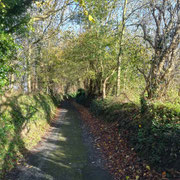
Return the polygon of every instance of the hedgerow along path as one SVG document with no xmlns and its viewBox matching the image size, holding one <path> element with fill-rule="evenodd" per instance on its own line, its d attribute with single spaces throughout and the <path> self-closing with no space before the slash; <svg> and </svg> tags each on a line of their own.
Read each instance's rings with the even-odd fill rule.
<svg viewBox="0 0 180 180">
<path fill-rule="evenodd" d="M 110 174 L 104 168 L 105 162 L 102 160 L 100 152 L 95 149 L 93 145 L 93 140 L 87 129 L 81 120 L 79 114 L 73 107 L 70 103 L 64 102 L 61 107 L 60 114 L 58 119 L 52 126 L 51 131 L 40 143 L 37 147 L 33 149 L 31 153 L 27 159 L 27 162 L 23 165 L 19 165 L 16 170 L 8 175 L 7 179 L 10 180 L 14 179 L 23 180 L 111 180 L 112 178 Z"/>
</svg>

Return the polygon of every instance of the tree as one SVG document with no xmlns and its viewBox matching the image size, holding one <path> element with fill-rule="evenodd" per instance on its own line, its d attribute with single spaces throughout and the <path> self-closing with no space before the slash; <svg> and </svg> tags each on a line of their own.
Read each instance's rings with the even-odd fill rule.
<svg viewBox="0 0 180 180">
<path fill-rule="evenodd" d="M 168 84 L 168 80 L 172 73 L 175 68 L 179 58 L 178 56 L 180 35 L 180 17 L 179 12 L 180 8 L 180 4 L 179 0 L 174 1 L 168 0 L 157 1 L 149 0 L 150 4 L 146 9 L 144 7 L 143 20 L 142 18 L 138 25 L 142 29 L 143 33 L 143 39 L 149 44 L 153 51 L 153 54 L 150 63 L 150 69 L 147 75 L 142 68 L 140 71 L 144 76 L 146 82 L 146 86 L 144 92 L 147 92 L 149 99 L 156 98 L 160 96 L 163 91 L 167 88 Z"/>
<path fill-rule="evenodd" d="M 62 32 L 61 28 L 63 27 L 64 23 L 68 21 L 73 12 L 66 11 L 69 6 L 73 4 L 73 1 L 66 0 L 60 1 L 49 0 L 44 2 L 42 1 L 34 3 L 32 8 L 29 10 L 31 13 L 30 20 L 29 24 L 31 25 L 29 31 L 23 36 L 16 38 L 16 41 L 24 47 L 18 50 L 18 52 L 20 55 L 18 61 L 19 66 L 21 66 L 21 71 L 23 71 L 22 79 L 15 78 L 17 83 L 22 83 L 22 90 L 27 91 L 30 93 L 35 92 L 39 90 L 49 92 L 47 89 L 50 89 L 50 85 L 48 83 L 47 78 L 47 72 L 39 66 L 45 67 L 45 69 L 49 67 L 51 69 L 47 64 L 46 60 L 51 62 L 55 60 L 49 50 L 50 48 L 53 52 L 55 46 L 59 46 L 61 33 Z M 52 57 L 52 60 L 47 57 Z M 51 43 L 52 47 L 49 47 Z M 52 74 L 54 72 L 50 71 Z M 49 72 L 48 74 L 50 76 L 51 76 Z M 44 75 L 46 78 L 45 80 Z"/>
<path fill-rule="evenodd" d="M 17 46 L 14 40 L 14 34 L 22 34 L 27 28 L 27 23 L 29 20 L 28 15 L 26 12 L 27 8 L 31 5 L 32 1 L 30 0 L 18 0 L 10 1 L 12 0 L 8 0 L 4 1 L 0 1 L 0 68 L 0 92 L 4 86 L 8 83 L 8 75 L 13 69 L 10 65 L 11 63 L 9 62 L 15 54 L 16 52 Z"/>
<path fill-rule="evenodd" d="M 103 98 L 107 97 L 106 96 L 106 85 L 110 77 L 114 74 L 116 66 L 116 62 L 114 61 L 115 51 L 115 44 L 114 46 L 115 37 L 111 36 L 112 35 L 107 35 L 94 29 L 92 29 L 88 31 L 79 35 L 79 37 L 75 38 L 74 38 L 68 42 L 64 49 L 63 48 L 64 54 L 63 59 L 68 60 L 69 62 L 69 67 L 70 65 L 75 63 L 77 67 L 74 69 L 74 76 L 78 76 L 76 74 L 80 75 L 79 80 L 80 78 L 87 90 L 89 95 L 103 95 Z M 78 73 L 80 67 L 82 75 Z"/>
<path fill-rule="evenodd" d="M 125 0 L 124 3 L 123 13 L 122 18 L 122 26 L 121 24 L 122 28 L 120 33 L 119 44 L 119 50 L 117 60 L 117 83 L 116 92 L 116 96 L 119 96 L 120 92 L 120 84 L 121 68 L 122 54 L 123 56 L 122 49 L 122 43 L 125 30 L 126 17 L 124 16 L 126 16 L 126 12 L 127 0 Z"/>
</svg>

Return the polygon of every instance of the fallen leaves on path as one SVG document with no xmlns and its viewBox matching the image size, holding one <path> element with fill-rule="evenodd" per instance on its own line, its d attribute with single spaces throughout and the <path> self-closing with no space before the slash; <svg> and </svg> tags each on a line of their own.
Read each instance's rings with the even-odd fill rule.
<svg viewBox="0 0 180 180">
<path fill-rule="evenodd" d="M 137 155 L 134 150 L 134 149 L 129 146 L 127 141 L 125 138 L 121 137 L 121 135 L 118 128 L 118 123 L 110 124 L 108 122 L 108 124 L 92 116 L 92 114 L 84 107 L 78 104 L 74 103 L 73 103 L 76 108 L 80 113 L 81 115 L 83 120 L 89 128 L 94 138 L 96 148 L 101 150 L 103 155 L 107 162 L 106 166 L 110 172 L 113 176 L 115 180 L 158 180 L 164 178 L 165 178 L 165 173 L 163 173 L 163 177 L 158 174 L 155 170 L 151 169 L 149 165 L 142 161 Z"/>
</svg>

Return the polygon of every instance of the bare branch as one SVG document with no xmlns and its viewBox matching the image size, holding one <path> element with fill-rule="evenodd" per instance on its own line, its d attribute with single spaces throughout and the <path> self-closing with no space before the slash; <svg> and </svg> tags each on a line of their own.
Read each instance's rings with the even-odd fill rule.
<svg viewBox="0 0 180 180">
<path fill-rule="evenodd" d="M 155 47 L 152 40 L 151 40 L 149 35 L 148 37 L 146 26 L 145 24 L 140 24 L 138 25 L 142 28 L 144 35 L 143 37 L 144 39 L 145 40 L 150 44 L 153 49 L 155 49 Z"/>
</svg>

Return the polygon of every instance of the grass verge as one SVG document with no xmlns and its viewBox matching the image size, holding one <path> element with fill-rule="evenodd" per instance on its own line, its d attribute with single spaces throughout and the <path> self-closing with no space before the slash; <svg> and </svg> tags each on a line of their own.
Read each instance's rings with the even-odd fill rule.
<svg viewBox="0 0 180 180">
<path fill-rule="evenodd" d="M 28 95 L 18 94 L 20 95 L 16 95 L 5 97 L 5 100 L 0 104 L 1 109 L 0 120 L 0 180 L 4 175 L 5 173 L 11 169 L 17 164 L 18 160 L 24 157 L 30 149 L 38 143 L 50 125 L 51 120 L 54 115 L 56 108 L 52 99 L 50 96 L 41 94 L 32 95 Z"/>
</svg>

